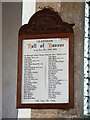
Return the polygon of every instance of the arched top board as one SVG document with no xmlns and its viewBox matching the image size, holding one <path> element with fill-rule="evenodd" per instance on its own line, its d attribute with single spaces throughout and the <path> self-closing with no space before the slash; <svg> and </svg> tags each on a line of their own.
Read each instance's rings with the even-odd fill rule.
<svg viewBox="0 0 90 120">
<path fill-rule="evenodd" d="M 52 108 L 58 109 L 62 108 L 64 109 L 68 109 L 74 107 L 74 47 L 73 28 L 74 24 L 70 24 L 65 22 L 61 19 L 60 15 L 51 8 L 45 8 L 35 13 L 30 19 L 28 23 L 28 24 L 23 25 L 19 30 L 18 39 L 18 67 L 17 88 L 17 108 L 45 108 L 54 109 Z"/>
<path fill-rule="evenodd" d="M 20 29 L 19 34 L 19 35 L 28 34 L 33 34 L 37 33 L 35 34 L 39 33 L 37 34 L 44 33 L 63 33 L 61 32 L 66 33 L 64 32 L 68 33 L 67 32 L 69 33 L 73 33 L 73 28 L 71 28 L 75 25 L 74 24 L 70 24 L 63 21 L 60 16 L 58 12 L 56 12 L 51 8 L 44 8 L 44 9 L 37 12 L 32 16 L 28 23 L 28 24 L 23 25 Z"/>
</svg>

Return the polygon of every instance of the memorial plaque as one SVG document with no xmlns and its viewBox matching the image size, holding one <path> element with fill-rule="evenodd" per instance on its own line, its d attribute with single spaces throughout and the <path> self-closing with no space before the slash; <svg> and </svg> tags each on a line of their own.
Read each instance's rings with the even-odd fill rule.
<svg viewBox="0 0 90 120">
<path fill-rule="evenodd" d="M 69 24 L 62 21 L 61 17 L 59 16 L 57 12 L 55 12 L 51 9 L 46 8 L 42 10 L 35 13 L 30 20 L 28 24 L 22 26 L 19 31 L 18 48 L 18 62 L 17 93 L 17 108 L 23 108 L 48 109 L 46 108 L 53 109 L 61 109 L 59 108 L 66 109 L 73 108 L 74 106 L 74 45 L 73 30 L 72 28 L 73 24 Z"/>
</svg>

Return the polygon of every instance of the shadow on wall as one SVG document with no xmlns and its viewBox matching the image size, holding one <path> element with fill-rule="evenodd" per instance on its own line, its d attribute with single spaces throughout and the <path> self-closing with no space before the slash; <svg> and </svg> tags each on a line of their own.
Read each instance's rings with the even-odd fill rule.
<svg viewBox="0 0 90 120">
<path fill-rule="evenodd" d="M 12 2 L 3 2 L 2 5 L 2 29 L 3 27 L 2 34 L 3 44 L 2 49 L 3 47 L 2 54 L 2 60 L 3 58 L 2 65 L 3 66 L 2 73 L 2 102 L 3 100 L 2 105 L 2 117 L 5 118 L 15 118 L 17 117 L 16 102 L 16 89 L 17 73 L 17 53 L 18 37 L 18 31 L 21 25 L 21 4 L 20 2 L 16 3 Z"/>
</svg>

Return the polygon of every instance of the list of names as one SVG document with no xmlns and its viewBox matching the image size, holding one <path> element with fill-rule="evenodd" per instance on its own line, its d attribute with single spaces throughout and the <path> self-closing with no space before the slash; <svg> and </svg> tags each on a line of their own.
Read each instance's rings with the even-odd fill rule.
<svg viewBox="0 0 90 120">
<path fill-rule="evenodd" d="M 29 40 L 24 40 L 23 43 L 23 47 L 22 66 L 22 103 L 28 104 L 29 103 L 37 103 L 35 104 L 42 103 L 68 103 L 69 101 L 69 61 L 69 45 L 68 38 L 61 38 L 63 39 L 57 38 L 50 38 L 52 39 L 47 39 Z"/>
</svg>

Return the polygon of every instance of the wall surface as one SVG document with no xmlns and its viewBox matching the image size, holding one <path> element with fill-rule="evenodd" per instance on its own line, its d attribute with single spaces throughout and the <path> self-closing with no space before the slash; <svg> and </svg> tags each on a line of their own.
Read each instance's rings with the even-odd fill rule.
<svg viewBox="0 0 90 120">
<path fill-rule="evenodd" d="M 69 2 L 63 3 L 63 2 L 61 3 L 37 3 L 37 10 L 39 10 L 45 6 L 49 6 L 53 8 L 54 8 L 54 10 L 59 12 L 60 15 L 63 20 L 64 21 L 70 23 L 75 23 L 74 30 L 74 108 L 72 109 L 67 110 L 57 109 L 32 109 L 32 110 L 31 114 L 32 118 L 76 118 L 83 117 L 83 50 L 84 34 L 84 3 L 76 3 L 78 2 L 72 3 L 67 3 Z"/>
<path fill-rule="evenodd" d="M 3 68 L 2 71 L 2 102 L 3 100 L 2 105 L 2 117 L 5 118 L 15 118 L 17 117 L 16 102 L 16 90 L 17 74 L 17 53 L 18 37 L 18 32 L 19 28 L 21 25 L 21 4 L 20 2 L 16 3 L 12 3 L 8 2 L 6 3 L 2 3 L 2 29 L 3 27 L 2 32 L 2 63 Z"/>
<path fill-rule="evenodd" d="M 2 96 L 2 3 L 0 1 L 0 96 Z M 2 97 L 0 97 L 0 120 L 2 117 Z"/>
<path fill-rule="evenodd" d="M 37 7 L 36 5 L 37 10 L 39 10 L 43 8 L 44 6 L 48 6 L 53 7 L 55 11 L 58 11 L 62 18 L 65 22 L 74 23 L 75 23 L 74 30 L 74 92 L 74 108 L 72 109 L 67 110 L 57 109 L 32 109 L 31 116 L 33 118 L 63 118 L 67 117 L 66 118 L 82 117 L 83 111 L 83 88 L 82 90 L 83 86 L 83 42 L 84 28 L 83 30 L 84 22 L 84 3 L 37 3 Z M 17 72 L 17 50 L 18 38 L 17 34 L 18 30 L 21 25 L 21 3 L 3 3 L 2 10 L 2 29 L 3 27 L 2 34 L 2 59 L 2 67 L 3 65 L 2 73 L 3 71 L 2 78 L 2 102 L 3 100 L 2 107 L 2 112 L 3 118 L 16 118 L 17 114 L 16 105 L 16 92 Z"/>
</svg>

